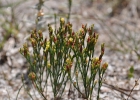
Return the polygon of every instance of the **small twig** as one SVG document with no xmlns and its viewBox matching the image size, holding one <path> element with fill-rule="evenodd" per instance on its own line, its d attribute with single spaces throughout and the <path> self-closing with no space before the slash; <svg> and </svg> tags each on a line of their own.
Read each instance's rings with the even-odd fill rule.
<svg viewBox="0 0 140 100">
<path fill-rule="evenodd" d="M 24 85 L 23 83 L 22 85 L 19 89 L 16 97 L 16 100 L 18 99 L 18 96 L 20 91 Z"/>
<path fill-rule="evenodd" d="M 138 81 L 140 79 L 137 79 L 136 81 L 135 79 L 135 84 L 131 90 L 129 95 L 128 96 L 127 100 L 128 100 L 131 95 L 131 94 L 136 86 L 139 85 Z"/>
<path fill-rule="evenodd" d="M 140 53 L 138 53 L 135 49 L 134 51 L 138 57 L 139 59 L 140 57 Z"/>
<path fill-rule="evenodd" d="M 69 22 L 70 18 L 71 12 L 72 0 L 68 0 L 68 6 L 69 12 L 68 13 L 67 22 Z"/>
<path fill-rule="evenodd" d="M 8 96 L 9 100 L 11 100 L 10 97 L 8 90 L 6 89 Z"/>
<path fill-rule="evenodd" d="M 103 82 L 105 85 L 104 86 L 115 90 L 125 95 L 130 97 L 134 100 L 138 100 L 137 99 L 131 96 L 128 96 L 130 95 L 126 93 L 121 89 L 112 85 L 107 84 L 109 83 Z M 105 86 L 106 85 L 108 86 Z"/>
</svg>

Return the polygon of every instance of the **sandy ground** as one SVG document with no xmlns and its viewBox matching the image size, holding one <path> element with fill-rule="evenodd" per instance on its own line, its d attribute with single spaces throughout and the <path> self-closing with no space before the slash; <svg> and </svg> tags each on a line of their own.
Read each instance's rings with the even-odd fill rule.
<svg viewBox="0 0 140 100">
<path fill-rule="evenodd" d="M 73 23 L 74 30 L 78 30 L 82 24 L 95 25 L 95 31 L 99 33 L 99 40 L 97 44 L 97 48 L 95 54 L 95 55 L 99 55 L 99 47 L 102 42 L 105 42 L 106 46 L 105 53 L 103 60 L 109 63 L 108 69 L 106 70 L 105 77 L 105 81 L 101 89 L 101 100 L 126 100 L 135 83 L 136 79 L 139 82 L 140 69 L 139 64 L 140 66 L 140 61 L 135 51 L 136 50 L 139 54 L 140 46 L 140 33 L 139 35 L 140 29 L 140 8 L 138 4 L 140 4 L 139 0 L 131 0 L 130 2 L 125 1 L 122 6 L 112 6 L 116 4 L 113 2 L 106 2 L 110 0 L 96 0 L 92 3 L 88 0 L 74 0 L 72 5 L 70 22 Z M 35 18 L 37 12 L 34 8 L 38 1 L 39 0 L 31 0 L 25 1 L 20 4 L 16 4 L 17 0 L 12 0 L 16 5 L 12 6 L 12 8 L 10 6 L 11 0 L 1 0 L 0 3 L 1 8 L 0 13 L 0 42 L 5 38 L 3 38 L 7 32 L 6 27 L 10 29 L 10 22 L 13 21 L 18 25 L 18 29 L 12 30 L 9 36 L 4 43 L 3 47 L 0 51 L 0 100 L 15 100 L 17 94 L 19 89 L 22 84 L 21 79 L 22 73 L 27 78 L 27 67 L 28 65 L 24 57 L 18 52 L 20 47 L 21 47 L 28 37 L 30 30 L 34 28 Z M 61 15 L 66 15 L 68 12 L 67 4 L 68 6 L 67 0 L 50 0 L 45 2 L 43 9 L 44 15 L 45 17 L 42 23 L 42 28 L 45 36 L 47 32 L 47 23 L 54 23 L 54 18 L 53 14 L 55 13 Z M 129 100 L 140 100 L 140 86 L 137 85 L 131 95 Z M 30 99 L 26 92 L 22 89 L 21 89 L 18 100 L 30 100 Z M 134 66 L 134 74 L 133 78 L 129 79 L 128 76 L 129 70 L 131 66 Z M 67 85 L 64 96 L 64 100 L 73 100 L 67 98 L 67 94 L 69 87 Z M 30 84 L 30 81 L 27 79 L 28 83 L 27 85 L 30 89 L 31 93 L 34 94 L 34 92 Z M 35 91 L 36 100 L 41 100 L 41 97 Z M 13 7 L 15 19 L 12 20 L 11 13 Z M 51 100 L 51 91 L 48 95 L 48 100 Z M 75 100 L 83 100 L 77 97 Z M 4 22 L 5 27 L 2 26 Z M 3 6 L 7 4 L 9 6 Z"/>
</svg>

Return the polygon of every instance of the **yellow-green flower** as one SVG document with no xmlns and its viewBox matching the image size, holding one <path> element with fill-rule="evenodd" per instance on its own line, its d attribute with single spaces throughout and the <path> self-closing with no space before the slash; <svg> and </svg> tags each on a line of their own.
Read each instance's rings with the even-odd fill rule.
<svg viewBox="0 0 140 100">
<path fill-rule="evenodd" d="M 69 39 L 69 42 L 73 43 L 71 42 L 73 42 L 73 38 L 71 36 Z"/>
<path fill-rule="evenodd" d="M 65 19 L 64 18 L 60 18 L 60 21 L 63 25 L 65 23 Z"/>
<path fill-rule="evenodd" d="M 51 66 L 51 64 L 49 63 L 47 63 L 47 67 L 50 68 Z"/>
<path fill-rule="evenodd" d="M 92 59 L 92 63 L 98 62 L 99 60 L 99 58 L 97 57 Z"/>
<path fill-rule="evenodd" d="M 49 51 L 48 50 L 50 47 L 50 42 L 48 41 L 46 45 L 45 51 Z"/>
<path fill-rule="evenodd" d="M 97 57 L 95 58 L 93 58 L 92 61 L 91 67 L 94 68 L 97 66 L 99 65 L 97 65 L 99 61 L 99 58 Z"/>
<path fill-rule="evenodd" d="M 67 58 L 66 61 L 66 62 L 69 66 L 72 62 L 70 58 Z"/>
</svg>

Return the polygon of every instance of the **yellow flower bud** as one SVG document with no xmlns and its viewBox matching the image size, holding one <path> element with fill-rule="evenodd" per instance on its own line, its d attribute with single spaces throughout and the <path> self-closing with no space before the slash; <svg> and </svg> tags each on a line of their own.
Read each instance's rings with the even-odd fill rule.
<svg viewBox="0 0 140 100">
<path fill-rule="evenodd" d="M 47 63 L 47 67 L 50 68 L 51 66 L 51 64 L 49 63 Z"/>
<path fill-rule="evenodd" d="M 94 58 L 92 60 L 93 64 L 94 63 L 100 60 L 99 59 L 98 57 Z"/>
<path fill-rule="evenodd" d="M 45 51 L 46 50 L 47 51 L 50 47 L 50 45 L 46 45 Z"/>
<path fill-rule="evenodd" d="M 60 18 L 60 21 L 63 25 L 65 23 L 65 19 L 64 18 Z"/>
<path fill-rule="evenodd" d="M 24 50 L 25 49 L 29 48 L 27 47 L 27 43 L 24 43 L 23 46 Z"/>
<path fill-rule="evenodd" d="M 70 37 L 69 40 L 69 42 L 73 42 L 73 38 Z"/>
<path fill-rule="evenodd" d="M 46 44 L 45 52 L 46 51 L 50 48 L 50 43 L 49 40 Z"/>
<path fill-rule="evenodd" d="M 71 64 L 71 60 L 72 59 L 68 58 L 67 57 L 66 62 L 68 65 Z"/>
</svg>

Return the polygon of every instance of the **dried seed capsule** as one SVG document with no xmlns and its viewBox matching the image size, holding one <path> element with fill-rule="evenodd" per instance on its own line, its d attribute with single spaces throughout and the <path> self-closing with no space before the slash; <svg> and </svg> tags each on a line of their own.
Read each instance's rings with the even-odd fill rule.
<svg viewBox="0 0 140 100">
<path fill-rule="evenodd" d="M 36 78 L 36 74 L 34 72 L 30 72 L 28 76 L 30 79 L 34 81 Z"/>
<path fill-rule="evenodd" d="M 39 37 L 39 38 L 43 39 L 43 35 L 41 30 L 38 31 Z"/>
<path fill-rule="evenodd" d="M 37 15 L 39 17 L 40 17 L 44 15 L 43 10 L 40 10 Z"/>
<path fill-rule="evenodd" d="M 30 38 L 30 40 L 32 44 L 33 47 L 35 47 L 37 42 L 36 41 L 34 38 Z"/>
<path fill-rule="evenodd" d="M 102 69 L 105 70 L 107 69 L 108 65 L 108 63 L 104 63 L 102 66 Z"/>
</svg>

